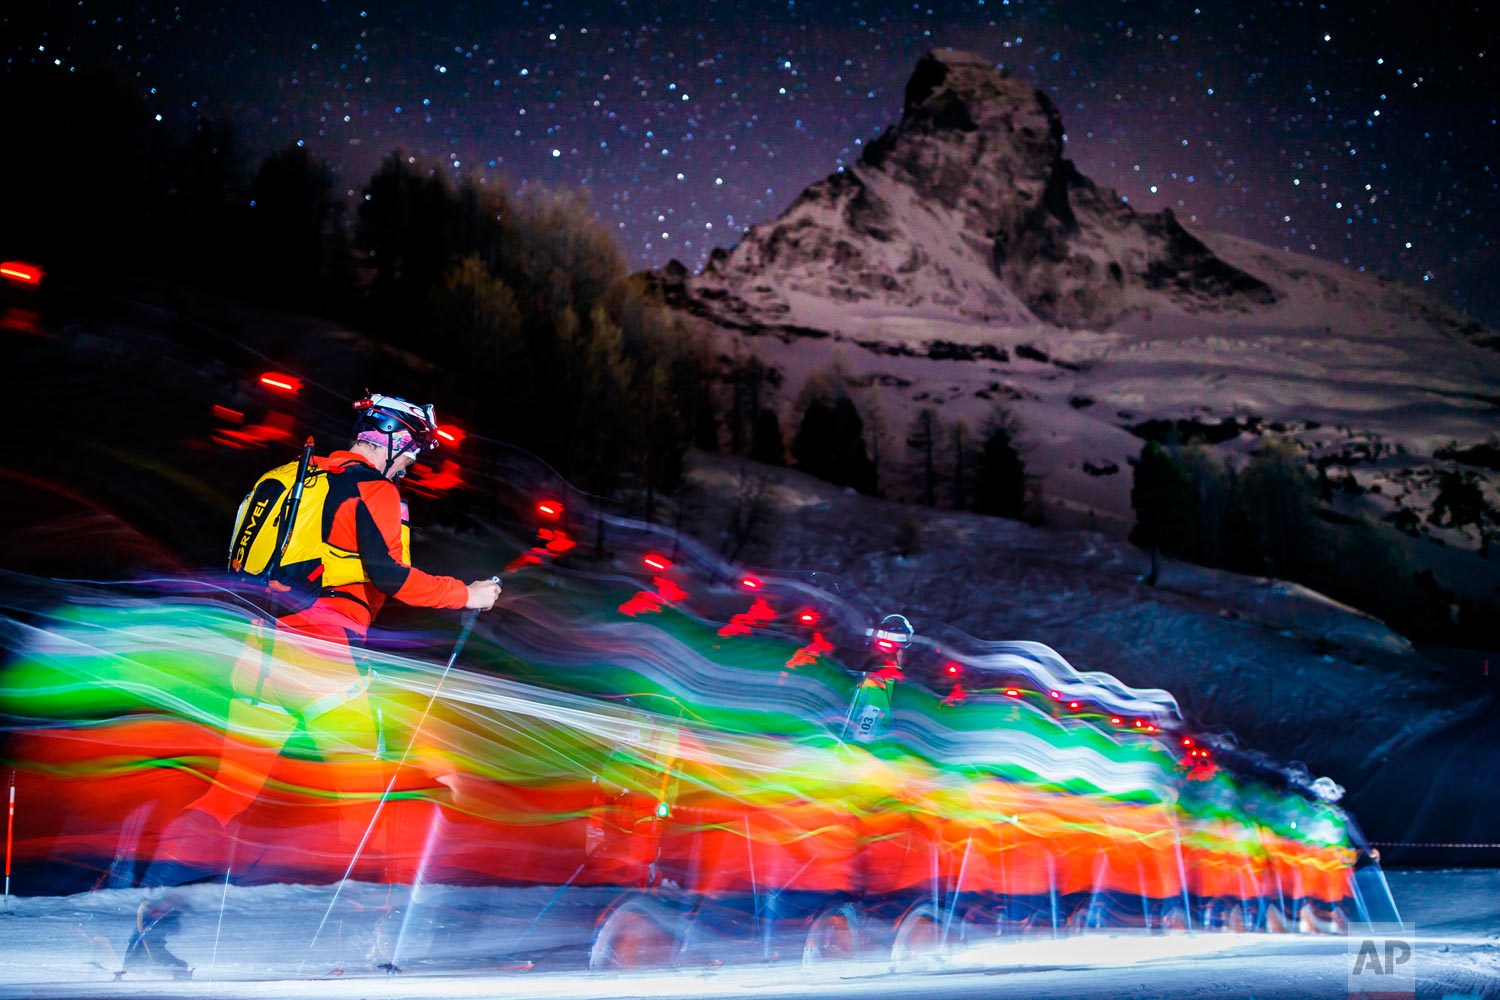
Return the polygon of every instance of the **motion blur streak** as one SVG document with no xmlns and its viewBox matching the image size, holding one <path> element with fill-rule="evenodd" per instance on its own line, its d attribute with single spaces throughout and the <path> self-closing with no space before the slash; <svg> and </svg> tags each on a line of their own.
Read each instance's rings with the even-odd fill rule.
<svg viewBox="0 0 1500 1000">
<path fill-rule="evenodd" d="M 230 874 L 237 883 L 337 880 L 369 828 L 352 877 L 375 882 L 607 887 L 648 891 L 634 905 L 607 911 L 637 920 L 627 937 L 595 936 L 610 961 L 653 920 L 640 900 L 691 899 L 764 929 L 789 920 L 813 937 L 833 926 L 817 915 L 854 898 L 908 926 L 984 928 L 1217 925 L 1276 928 L 1352 909 L 1355 852 L 1348 817 L 1334 807 L 1183 756 L 1176 704 L 1166 692 L 1130 689 L 1104 674 L 1079 672 L 1042 645 L 942 639 L 941 662 L 959 664 L 970 687 L 959 702 L 909 679 L 898 664 L 874 670 L 820 631 L 850 611 L 808 586 L 768 576 L 728 619 L 698 617 L 687 595 L 711 591 L 658 577 L 650 616 L 630 617 L 639 581 L 557 573 L 544 584 L 508 585 L 506 609 L 486 619 L 420 725 L 441 673 L 428 661 L 371 649 L 358 656 L 359 682 L 319 670 L 338 650 L 269 629 L 248 602 L 193 582 L 123 590 L 80 587 L 0 619 L 10 660 L 0 690 L 20 799 L 15 852 L 22 865 L 72 872 L 74 884 L 127 885 L 169 860 L 177 882 Z M 843 735 L 858 705 L 882 705 L 877 736 L 856 743 Z M 1111 712 L 1152 721 L 1152 729 L 1112 727 Z M 820 632 L 795 628 L 813 596 Z M 744 591 L 726 574 L 719 596 Z"/>
</svg>

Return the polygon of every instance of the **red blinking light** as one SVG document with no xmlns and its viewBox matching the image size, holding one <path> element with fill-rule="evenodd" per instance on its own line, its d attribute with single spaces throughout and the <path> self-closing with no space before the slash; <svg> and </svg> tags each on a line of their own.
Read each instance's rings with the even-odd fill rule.
<svg viewBox="0 0 1500 1000">
<path fill-rule="evenodd" d="M 44 272 L 42 268 L 34 264 L 17 260 L 12 260 L 0 263 L 0 276 L 23 284 L 40 285 Z"/>
<path fill-rule="evenodd" d="M 1076 709 L 1080 708 L 1080 702 L 1074 701 L 1069 703 L 1070 709 Z"/>
<path fill-rule="evenodd" d="M 564 509 L 561 503 L 551 500 L 545 500 L 537 504 L 537 511 L 543 515 L 548 517 L 555 518 L 560 516 Z"/>
<path fill-rule="evenodd" d="M 1122 723 L 1122 719 L 1119 717 L 1111 717 L 1110 721 L 1112 724 L 1119 725 Z"/>
<path fill-rule="evenodd" d="M 444 441 L 456 447 L 466 438 L 465 432 L 456 426 L 452 425 L 439 425 L 435 430 L 435 434 Z"/>
<path fill-rule="evenodd" d="M 756 578 L 752 576 L 745 576 L 740 582 L 743 587 L 753 590 L 761 588 L 761 582 Z"/>
<path fill-rule="evenodd" d="M 1054 690 L 1055 691 L 1049 691 L 1049 697 L 1054 700 L 1060 700 L 1061 696 L 1059 692 Z"/>
<path fill-rule="evenodd" d="M 1140 728 L 1144 726 L 1144 721 L 1137 719 L 1134 723 L 1135 727 Z"/>
<path fill-rule="evenodd" d="M 277 390 L 294 394 L 300 392 L 303 384 L 301 379 L 284 373 L 270 372 L 262 375 L 259 380 L 262 384 Z"/>
<path fill-rule="evenodd" d="M 1194 742 L 1190 737 L 1185 737 L 1181 740 L 1184 746 L 1192 746 Z"/>
<path fill-rule="evenodd" d="M 1020 693 L 1017 689 L 1013 688 L 1007 688 L 1006 691 L 1006 695 L 1012 697 L 1019 697 Z"/>
<path fill-rule="evenodd" d="M 661 556 L 652 554 L 645 556 L 644 561 L 645 565 L 657 571 L 663 571 L 667 569 L 672 565 L 671 561 Z"/>
<path fill-rule="evenodd" d="M 956 675 L 960 673 L 960 666 L 955 663 L 949 663 L 946 668 L 946 672 L 951 675 Z"/>
<path fill-rule="evenodd" d="M 1149 732 L 1156 732 L 1156 728 L 1158 728 L 1153 725 L 1149 725 L 1145 728 Z"/>
<path fill-rule="evenodd" d="M 818 619 L 818 615 L 814 611 L 808 610 L 804 610 L 798 616 L 799 623 L 808 624 L 815 624 Z"/>
<path fill-rule="evenodd" d="M 894 648 L 894 644 L 887 640 L 877 640 L 877 645 L 879 648 L 888 650 Z"/>
</svg>

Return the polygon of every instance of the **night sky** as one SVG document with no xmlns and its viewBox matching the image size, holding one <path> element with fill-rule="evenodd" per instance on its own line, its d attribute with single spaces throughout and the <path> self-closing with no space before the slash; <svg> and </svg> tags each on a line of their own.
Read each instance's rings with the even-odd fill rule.
<svg viewBox="0 0 1500 1000">
<path fill-rule="evenodd" d="M 636 267 L 658 266 L 674 256 L 697 268 L 713 246 L 734 244 L 743 228 L 773 218 L 809 183 L 858 158 L 863 144 L 899 118 L 904 84 L 924 50 L 949 46 L 980 52 L 1046 89 L 1063 114 L 1069 155 L 1085 174 L 1148 211 L 1171 205 L 1184 220 L 1383 273 L 1426 288 L 1491 324 L 1500 324 L 1500 259 L 1492 229 L 1500 218 L 1495 32 L 1473 3 L 1058 3 L 988 0 L 959 3 L 602 3 L 431 3 L 131 4 L 70 0 L 0 15 L 6 69 L 25 62 L 65 73 L 110 62 L 134 76 L 163 126 L 182 131 L 199 115 L 233 120 L 250 169 L 269 150 L 297 140 L 338 168 L 342 186 L 354 198 L 379 159 L 396 147 L 456 176 L 471 173 L 492 184 L 585 186 Z"/>
</svg>

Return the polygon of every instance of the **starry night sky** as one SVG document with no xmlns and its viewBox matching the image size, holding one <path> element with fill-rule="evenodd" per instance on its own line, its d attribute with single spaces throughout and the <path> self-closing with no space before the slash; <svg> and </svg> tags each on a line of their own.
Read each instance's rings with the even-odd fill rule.
<svg viewBox="0 0 1500 1000">
<path fill-rule="evenodd" d="M 471 173 L 493 184 L 585 186 L 636 267 L 658 266 L 674 256 L 697 268 L 713 246 L 734 244 L 743 228 L 775 217 L 808 184 L 858 158 L 863 144 L 899 118 L 904 84 L 924 50 L 951 46 L 981 53 L 1046 89 L 1063 114 L 1069 155 L 1084 173 L 1146 211 L 1171 205 L 1185 221 L 1339 261 L 1425 287 L 1492 325 L 1500 325 L 1500 258 L 1492 229 L 1500 219 L 1495 32 L 1474 3 L 1055 3 L 1009 0 L 922 4 L 883 2 L 723 2 L 431 3 L 349 2 L 124 4 L 69 0 L 0 16 L 5 66 L 42 65 L 62 74 L 110 62 L 134 77 L 163 126 L 183 131 L 199 115 L 234 121 L 249 170 L 269 150 L 297 140 L 333 164 L 353 197 L 383 156 L 397 147 L 457 176 Z"/>
</svg>

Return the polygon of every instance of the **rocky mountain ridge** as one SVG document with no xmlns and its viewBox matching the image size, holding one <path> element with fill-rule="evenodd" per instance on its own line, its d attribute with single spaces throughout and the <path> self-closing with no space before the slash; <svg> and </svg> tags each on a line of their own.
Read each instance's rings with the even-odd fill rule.
<svg viewBox="0 0 1500 1000">
<path fill-rule="evenodd" d="M 907 84 L 902 120 L 867 145 L 860 162 L 810 186 L 773 222 L 754 227 L 732 251 L 715 250 L 685 300 L 707 318 L 726 323 L 770 323 L 793 312 L 791 300 L 804 295 L 848 305 L 865 304 L 927 312 L 935 310 L 985 323 L 1021 324 L 1043 322 L 1068 327 L 1100 327 L 1135 307 L 1142 293 L 1155 293 L 1187 308 L 1246 309 L 1276 301 L 1268 284 L 1221 259 L 1180 225 L 1171 211 L 1139 214 L 1110 189 L 1097 187 L 1064 158 L 1062 117 L 1044 92 L 965 52 L 929 52 Z M 659 276 L 668 287 L 679 285 L 687 275 L 680 264 Z M 759 280 L 770 271 L 780 279 L 775 285 Z"/>
</svg>

